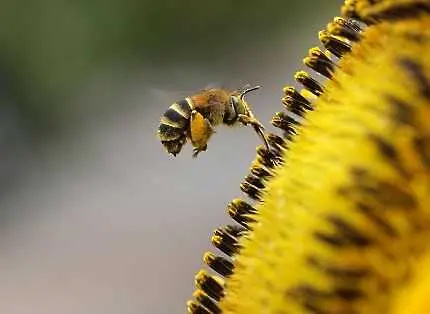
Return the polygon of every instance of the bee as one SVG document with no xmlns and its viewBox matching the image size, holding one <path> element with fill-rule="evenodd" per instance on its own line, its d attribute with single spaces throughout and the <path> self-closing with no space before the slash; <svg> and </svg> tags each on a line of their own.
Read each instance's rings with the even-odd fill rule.
<svg viewBox="0 0 430 314">
<path fill-rule="evenodd" d="M 262 140 L 267 148 L 269 147 L 265 134 L 263 125 L 256 119 L 244 97 L 247 93 L 259 89 L 261 86 L 249 87 L 247 86 L 240 90 L 231 91 L 220 88 L 215 88 L 205 89 L 189 97 L 174 103 L 166 110 L 161 119 L 158 130 L 158 136 L 168 153 L 176 157 L 189 138 L 193 147 L 193 157 L 197 157 L 200 152 L 207 150 L 207 144 L 210 138 L 215 132 L 215 127 L 221 124 L 232 126 L 240 123 L 243 125 L 251 125 Z"/>
</svg>

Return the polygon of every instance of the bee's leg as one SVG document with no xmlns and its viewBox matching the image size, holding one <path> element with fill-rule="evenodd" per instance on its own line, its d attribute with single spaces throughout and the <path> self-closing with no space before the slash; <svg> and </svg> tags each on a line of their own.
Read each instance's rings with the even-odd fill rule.
<svg viewBox="0 0 430 314">
<path fill-rule="evenodd" d="M 259 136 L 263 141 L 266 148 L 268 151 L 270 148 L 264 131 L 265 129 L 264 127 L 255 117 L 242 114 L 238 114 L 238 121 L 245 125 L 245 126 L 249 124 L 253 126 L 254 129 Z"/>
<path fill-rule="evenodd" d="M 238 121 L 245 125 L 247 125 L 249 124 L 253 126 L 258 127 L 261 129 L 264 129 L 264 127 L 255 117 L 246 115 L 244 114 L 239 114 L 238 117 Z"/>
<path fill-rule="evenodd" d="M 204 147 L 200 148 L 193 148 L 193 152 L 192 156 L 195 158 L 197 157 L 200 152 L 208 150 L 207 149 L 207 143 Z"/>
<path fill-rule="evenodd" d="M 191 140 L 194 147 L 193 152 L 193 157 L 197 157 L 198 154 L 202 151 L 206 151 L 207 147 L 207 143 L 210 137 L 214 132 L 214 130 L 209 120 L 203 117 L 200 113 L 195 110 L 191 111 L 191 119 L 190 124 L 191 122 L 190 130 Z"/>
</svg>

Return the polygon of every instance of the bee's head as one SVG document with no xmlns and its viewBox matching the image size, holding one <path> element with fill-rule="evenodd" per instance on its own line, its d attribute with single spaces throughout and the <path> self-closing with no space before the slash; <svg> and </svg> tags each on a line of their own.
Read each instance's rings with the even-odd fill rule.
<svg viewBox="0 0 430 314">
<path fill-rule="evenodd" d="M 248 106 L 244 98 L 245 95 L 250 92 L 256 90 L 260 88 L 260 86 L 248 87 L 250 86 L 245 86 L 242 90 L 238 91 L 238 93 L 232 95 L 230 100 L 233 107 L 237 115 L 238 114 L 243 114 L 247 115 L 248 113 Z"/>
</svg>

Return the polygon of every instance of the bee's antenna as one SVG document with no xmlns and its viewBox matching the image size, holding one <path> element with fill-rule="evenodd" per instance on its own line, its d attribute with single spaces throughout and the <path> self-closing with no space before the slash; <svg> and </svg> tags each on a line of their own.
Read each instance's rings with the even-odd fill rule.
<svg viewBox="0 0 430 314">
<path fill-rule="evenodd" d="M 242 101 L 245 95 L 246 94 L 250 92 L 258 89 L 262 87 L 258 85 L 253 87 L 247 87 L 250 85 L 248 85 L 244 87 L 244 91 L 243 89 L 240 94 L 240 98 Z"/>
</svg>

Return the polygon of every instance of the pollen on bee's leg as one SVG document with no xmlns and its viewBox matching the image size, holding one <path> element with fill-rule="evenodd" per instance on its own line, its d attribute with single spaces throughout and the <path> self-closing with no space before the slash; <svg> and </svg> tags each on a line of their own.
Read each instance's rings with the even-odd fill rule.
<svg viewBox="0 0 430 314">
<path fill-rule="evenodd" d="M 208 120 L 201 114 L 195 110 L 191 111 L 190 128 L 190 136 L 192 144 L 194 147 L 193 153 L 193 157 L 196 157 L 201 151 L 206 151 L 207 147 L 207 143 L 214 132 L 213 128 Z"/>
</svg>

